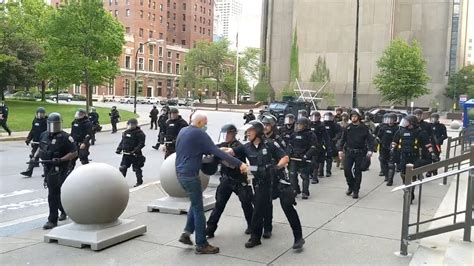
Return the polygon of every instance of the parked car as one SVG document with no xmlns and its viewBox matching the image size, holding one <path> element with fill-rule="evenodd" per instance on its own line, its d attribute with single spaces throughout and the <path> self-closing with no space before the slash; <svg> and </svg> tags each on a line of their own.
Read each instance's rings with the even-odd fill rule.
<svg viewBox="0 0 474 266">
<path fill-rule="evenodd" d="M 42 95 L 33 93 L 26 91 L 19 91 L 12 94 L 6 95 L 5 94 L 5 98 L 9 99 L 20 100 L 35 101 L 36 99 L 42 97 L 40 96 Z"/>
<path fill-rule="evenodd" d="M 124 96 L 124 97 L 120 99 L 120 103 L 125 103 L 129 104 L 134 103 L 135 99 L 135 97 L 133 96 Z"/>
<path fill-rule="evenodd" d="M 382 123 L 383 117 L 385 114 L 390 113 L 394 113 L 398 116 L 399 116 L 403 117 L 407 115 L 407 112 L 403 110 L 387 109 L 379 108 L 375 108 L 368 111 L 370 113 L 373 115 L 373 122 L 376 123 Z"/>
<path fill-rule="evenodd" d="M 168 99 L 166 98 L 162 98 L 160 101 L 160 105 L 167 105 L 168 103 Z"/>
<path fill-rule="evenodd" d="M 190 106 L 193 102 L 194 100 L 190 98 L 186 98 L 184 99 L 178 99 L 178 106 Z"/>
<path fill-rule="evenodd" d="M 150 104 L 158 104 L 159 102 L 159 100 L 157 98 L 153 97 L 147 97 L 147 102 L 145 103 Z"/>
<path fill-rule="evenodd" d="M 177 106 L 178 104 L 178 99 L 176 98 L 171 98 L 173 99 L 168 99 L 167 104 L 170 106 Z"/>
<path fill-rule="evenodd" d="M 63 100 L 69 102 L 71 102 L 74 98 L 74 96 L 68 93 L 60 93 L 58 94 L 52 94 L 50 97 L 51 100 L 55 102 L 58 97 L 58 100 Z"/>
<path fill-rule="evenodd" d="M 147 102 L 147 98 L 149 97 L 137 97 L 137 103 L 144 104 L 148 103 Z"/>
</svg>

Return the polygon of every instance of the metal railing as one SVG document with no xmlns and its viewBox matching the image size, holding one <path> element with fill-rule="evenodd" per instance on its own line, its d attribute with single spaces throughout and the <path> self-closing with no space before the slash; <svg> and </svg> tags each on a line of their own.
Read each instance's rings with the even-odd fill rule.
<svg viewBox="0 0 474 266">
<path fill-rule="evenodd" d="M 393 189 L 392 191 L 404 190 L 403 203 L 403 210 L 400 251 L 400 255 L 404 256 L 408 255 L 408 247 L 409 241 L 419 239 L 460 229 L 464 229 L 463 241 L 470 241 L 471 229 L 473 218 L 472 219 L 474 191 L 474 148 L 472 150 L 442 161 L 424 166 L 414 169 L 414 165 L 410 164 L 406 165 L 405 181 L 403 185 Z M 422 200 L 422 192 L 423 184 L 437 180 L 452 177 L 457 175 L 454 205 L 454 209 L 452 213 L 426 220 L 420 221 Z M 460 175 L 465 172 L 469 172 L 465 210 L 460 211 L 458 202 Z M 420 229 L 420 225 L 443 219 L 449 218 L 453 217 L 453 222 L 448 225 L 422 231 Z M 416 217 L 416 222 L 410 223 L 410 212 L 412 196 L 416 187 L 418 187 L 418 203 Z M 452 170 L 427 178 L 422 178 L 424 173 L 434 171 L 443 168 Z M 463 214 L 465 217 L 464 221 L 458 221 L 457 216 Z M 415 227 L 415 232 L 410 234 L 410 228 Z M 418 177 L 416 181 L 412 181 L 414 177 Z"/>
<path fill-rule="evenodd" d="M 470 147 L 474 142 L 474 132 L 473 128 L 466 128 L 460 132 L 458 137 L 450 137 L 447 139 L 446 148 L 445 159 L 448 159 L 470 151 Z M 462 163 L 458 163 L 458 165 L 447 166 L 444 167 L 444 173 L 454 169 L 457 166 L 457 169 L 465 165 L 470 164 L 467 162 Z M 443 185 L 447 185 L 447 177 L 443 177 Z"/>
</svg>

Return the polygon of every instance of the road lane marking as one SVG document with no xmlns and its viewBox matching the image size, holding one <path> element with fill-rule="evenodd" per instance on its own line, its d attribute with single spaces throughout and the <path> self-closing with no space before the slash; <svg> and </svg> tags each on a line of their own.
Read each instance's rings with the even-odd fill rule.
<svg viewBox="0 0 474 266">
<path fill-rule="evenodd" d="M 10 192 L 8 193 L 0 194 L 0 199 L 2 198 L 6 198 L 15 196 L 27 194 L 35 192 L 35 190 L 31 190 L 25 189 L 27 190 L 22 190 Z"/>
</svg>

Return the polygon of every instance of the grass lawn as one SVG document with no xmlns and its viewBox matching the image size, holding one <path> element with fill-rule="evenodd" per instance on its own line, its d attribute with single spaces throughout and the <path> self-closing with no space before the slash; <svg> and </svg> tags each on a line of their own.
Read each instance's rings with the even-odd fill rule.
<svg viewBox="0 0 474 266">
<path fill-rule="evenodd" d="M 80 108 L 86 108 L 82 105 L 60 104 L 43 102 L 7 100 L 6 104 L 9 109 L 9 115 L 7 124 L 12 131 L 29 131 L 31 128 L 31 123 L 34 118 L 37 107 L 44 107 L 47 114 L 54 112 L 58 112 L 62 115 L 63 123 L 63 128 L 71 128 L 71 123 L 74 119 L 75 112 Z M 108 114 L 110 110 L 107 108 L 95 107 L 100 117 L 100 122 L 102 125 L 111 123 L 110 122 Z M 121 117 L 121 121 L 125 121 L 136 116 L 131 112 L 123 110 L 119 110 Z"/>
</svg>

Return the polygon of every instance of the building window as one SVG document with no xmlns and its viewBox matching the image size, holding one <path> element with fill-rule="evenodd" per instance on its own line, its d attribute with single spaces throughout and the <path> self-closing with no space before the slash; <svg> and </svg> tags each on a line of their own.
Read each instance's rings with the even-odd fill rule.
<svg viewBox="0 0 474 266">
<path fill-rule="evenodd" d="M 152 20 L 155 21 L 156 17 L 156 15 L 154 13 L 152 16 Z"/>
<path fill-rule="evenodd" d="M 170 58 L 172 58 L 172 52 L 170 51 L 167 52 L 167 57 Z"/>
<path fill-rule="evenodd" d="M 167 0 L 167 7 L 170 7 L 170 0 Z"/>
<path fill-rule="evenodd" d="M 195 14 L 194 16 L 194 20 L 196 23 L 197 19 L 197 16 Z"/>
<path fill-rule="evenodd" d="M 197 30 L 197 26 L 195 24 L 194 26 L 194 32 L 198 31 Z"/>
<path fill-rule="evenodd" d="M 150 9 L 151 5 L 151 0 L 148 0 L 148 6 Z"/>
<path fill-rule="evenodd" d="M 112 5 L 113 1 L 114 0 L 109 0 L 109 5 Z"/>
<path fill-rule="evenodd" d="M 130 5 L 130 0 L 126 0 L 126 5 Z"/>
<path fill-rule="evenodd" d="M 154 70 L 154 61 L 153 59 L 149 59 L 148 66 L 148 71 L 153 72 Z"/>
<path fill-rule="evenodd" d="M 144 2 L 143 0 L 140 0 L 140 5 L 143 6 Z"/>
<path fill-rule="evenodd" d="M 173 28 L 172 28 L 175 32 L 176 28 L 176 24 L 173 24 Z"/>
<path fill-rule="evenodd" d="M 131 14 L 131 13 L 130 9 L 126 9 L 126 15 L 128 18 Z"/>
<path fill-rule="evenodd" d="M 144 70 L 144 58 L 140 58 L 142 57 L 138 58 L 138 69 L 140 70 Z"/>
<path fill-rule="evenodd" d="M 208 29 L 208 36 L 212 35 L 211 34 L 210 29 Z"/>
<path fill-rule="evenodd" d="M 158 71 L 162 73 L 163 71 L 163 61 L 159 61 L 158 64 Z"/>
<path fill-rule="evenodd" d="M 171 18 L 170 17 L 170 11 L 167 11 L 167 19 Z"/>
<path fill-rule="evenodd" d="M 125 30 L 126 33 L 129 34 L 130 34 L 131 30 L 130 27 L 126 27 Z"/>
<path fill-rule="evenodd" d="M 180 53 L 176 53 L 176 59 L 179 60 L 180 60 Z"/>
<path fill-rule="evenodd" d="M 156 3 L 157 2 L 153 1 L 153 9 L 157 8 L 156 7 Z"/>
<path fill-rule="evenodd" d="M 125 56 L 125 68 L 127 69 L 131 69 L 131 57 L 129 56 Z"/>
<path fill-rule="evenodd" d="M 125 79 L 124 94 L 125 95 L 130 95 L 130 81 L 129 79 Z"/>
<path fill-rule="evenodd" d="M 173 9 L 176 9 L 176 2 L 174 2 L 173 5 Z"/>
<path fill-rule="evenodd" d="M 173 20 L 176 20 L 176 13 L 173 13 Z"/>
<path fill-rule="evenodd" d="M 158 53 L 159 57 L 162 57 L 163 55 L 163 47 L 159 47 Z"/>
<path fill-rule="evenodd" d="M 174 44 L 175 43 L 175 39 L 172 39 L 172 43 Z"/>
<path fill-rule="evenodd" d="M 149 47 L 149 55 L 152 56 L 153 56 L 154 52 L 154 46 L 152 45 L 147 46 Z"/>
<path fill-rule="evenodd" d="M 167 65 L 167 73 L 172 74 L 172 66 L 171 62 L 168 62 Z"/>
<path fill-rule="evenodd" d="M 77 94 L 81 94 L 81 86 L 79 85 L 74 85 L 74 93 Z M 112 2 L 112 1 L 113 0 L 109 1 Z"/>
<path fill-rule="evenodd" d="M 115 80 L 111 79 L 110 78 L 108 85 L 108 95 L 113 95 L 115 94 L 114 90 Z"/>
<path fill-rule="evenodd" d="M 163 18 L 160 14 L 159 21 L 161 25 L 163 21 Z"/>
<path fill-rule="evenodd" d="M 150 30 L 149 33 L 149 38 L 153 38 L 153 31 Z"/>
<path fill-rule="evenodd" d="M 139 37 L 143 37 L 143 30 L 141 27 L 139 30 Z"/>
<path fill-rule="evenodd" d="M 118 5 L 118 0 L 115 0 L 115 5 Z"/>
<path fill-rule="evenodd" d="M 159 7 L 160 11 L 163 11 L 163 4 L 160 4 Z"/>
<path fill-rule="evenodd" d="M 152 19 L 151 18 L 151 14 L 152 13 L 148 12 L 148 20 Z"/>
<path fill-rule="evenodd" d="M 177 63 L 176 65 L 175 72 L 178 76 L 180 73 L 180 64 Z"/>
<path fill-rule="evenodd" d="M 194 5 L 194 10 L 197 11 L 197 4 Z"/>
<path fill-rule="evenodd" d="M 182 7 L 183 5 L 183 10 L 186 10 L 186 3 L 183 3 Z"/>
<path fill-rule="evenodd" d="M 97 92 L 97 86 L 93 86 L 93 94 L 95 94 L 96 96 Z"/>
<path fill-rule="evenodd" d="M 182 24 L 182 31 L 185 32 L 186 30 L 186 24 Z"/>
<path fill-rule="evenodd" d="M 211 16 L 211 9 L 208 10 L 209 16 Z"/>
<path fill-rule="evenodd" d="M 114 10 L 116 11 L 114 13 L 115 17 L 117 17 L 119 13 L 118 14 L 118 10 Z"/>
<path fill-rule="evenodd" d="M 142 54 L 144 53 L 144 45 L 145 44 L 141 43 L 139 45 L 139 53 Z"/>
<path fill-rule="evenodd" d="M 163 39 L 163 33 L 159 33 L 159 39 Z"/>
<path fill-rule="evenodd" d="M 143 10 L 140 10 L 140 18 L 143 18 Z"/>
<path fill-rule="evenodd" d="M 186 21 L 186 14 L 183 14 L 182 16 L 182 20 L 185 21 Z"/>
<path fill-rule="evenodd" d="M 186 40 L 182 40 L 181 43 L 182 45 L 186 45 Z"/>
</svg>

